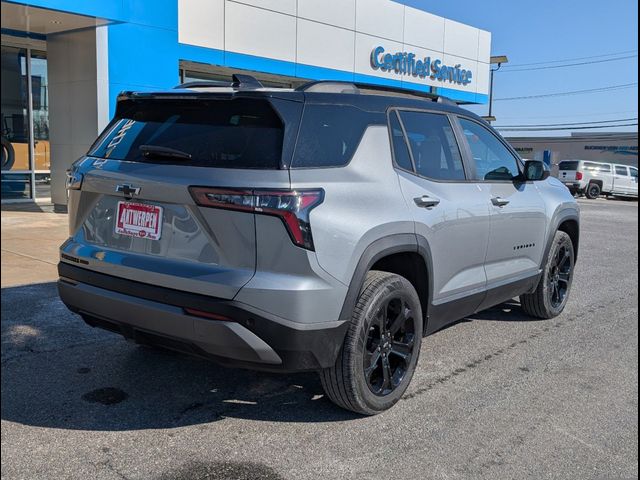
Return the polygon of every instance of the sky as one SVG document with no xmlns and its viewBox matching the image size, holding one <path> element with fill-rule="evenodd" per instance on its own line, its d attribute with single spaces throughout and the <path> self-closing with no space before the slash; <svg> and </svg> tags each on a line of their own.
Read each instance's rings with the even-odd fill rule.
<svg viewBox="0 0 640 480">
<path fill-rule="evenodd" d="M 631 0 L 537 0 L 533 1 L 507 0 L 466 0 L 444 1 L 422 0 L 401 0 L 405 4 L 492 32 L 491 55 L 508 55 L 509 63 L 494 75 L 494 93 L 493 114 L 496 118 L 495 126 L 568 123 L 637 118 L 638 86 L 611 91 L 546 98 L 506 101 L 497 99 L 513 97 L 591 89 L 638 82 L 638 3 Z M 620 57 L 633 56 L 627 59 L 562 68 L 515 72 L 517 65 L 589 57 L 565 63 L 579 63 Z M 570 135 L 571 131 L 546 131 L 542 132 L 502 132 L 505 136 Z M 637 126 L 580 131 L 586 132 L 637 131 Z M 481 115 L 486 115 L 489 108 L 485 105 L 468 108 Z M 604 55 L 619 52 L 628 52 L 614 57 Z"/>
</svg>

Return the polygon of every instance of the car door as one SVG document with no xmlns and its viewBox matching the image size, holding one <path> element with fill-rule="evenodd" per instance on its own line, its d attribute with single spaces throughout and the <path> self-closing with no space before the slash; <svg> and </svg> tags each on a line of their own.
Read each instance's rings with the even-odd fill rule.
<svg viewBox="0 0 640 480">
<path fill-rule="evenodd" d="M 632 193 L 632 178 L 629 174 L 628 166 L 618 165 L 614 165 L 614 184 L 613 193 L 628 195 Z"/>
<path fill-rule="evenodd" d="M 450 320 L 457 319 L 474 312 L 484 297 L 486 282 L 484 263 L 489 237 L 490 212 L 487 194 L 473 182 L 469 180 L 450 117 L 446 113 L 408 110 L 394 111 L 389 116 L 395 163 L 402 193 L 415 222 L 416 234 L 427 242 L 431 253 L 433 278 L 431 287 L 433 308 L 430 314 L 428 330 L 432 331 Z"/>
<path fill-rule="evenodd" d="M 583 166 L 585 174 L 585 184 L 587 185 L 592 181 L 601 182 L 601 191 L 604 193 L 609 193 L 613 191 L 614 187 L 614 173 L 610 164 L 595 162 L 591 162 L 583 161 Z"/>
<path fill-rule="evenodd" d="M 630 174 L 631 178 L 630 195 L 634 196 L 638 196 L 638 169 L 634 167 L 629 167 Z"/>
<path fill-rule="evenodd" d="M 603 163 L 598 166 L 597 170 L 599 177 L 602 181 L 602 192 L 608 193 L 612 191 L 614 187 L 614 179 L 613 166 L 610 164 Z"/>
<path fill-rule="evenodd" d="M 474 177 L 480 186 L 487 191 L 490 204 L 491 216 L 489 241 L 485 265 L 488 293 L 483 306 L 491 306 L 521 293 L 520 289 L 538 275 L 545 246 L 547 219 L 545 204 L 534 182 L 526 182 L 518 180 L 522 166 L 518 157 L 497 134 L 475 119 L 459 117 L 460 126 L 465 140 L 468 155 L 473 158 Z"/>
</svg>

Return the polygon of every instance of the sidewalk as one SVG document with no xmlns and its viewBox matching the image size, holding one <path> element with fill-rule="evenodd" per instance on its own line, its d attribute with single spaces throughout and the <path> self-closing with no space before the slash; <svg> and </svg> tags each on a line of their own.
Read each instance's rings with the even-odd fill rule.
<svg viewBox="0 0 640 480">
<path fill-rule="evenodd" d="M 52 206 L 28 204 L 30 205 L 3 205 L 1 215 L 1 267 L 0 271 L 2 288 L 27 284 L 48 282 L 57 280 L 57 264 L 59 256 L 58 248 L 68 236 L 67 215 L 63 214 L 53 213 Z"/>
</svg>

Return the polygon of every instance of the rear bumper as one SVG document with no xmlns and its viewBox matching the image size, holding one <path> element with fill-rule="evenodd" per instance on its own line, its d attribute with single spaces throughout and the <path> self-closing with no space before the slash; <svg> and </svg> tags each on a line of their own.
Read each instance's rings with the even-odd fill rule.
<svg viewBox="0 0 640 480">
<path fill-rule="evenodd" d="M 348 327 L 348 322 L 334 321 L 318 324 L 299 324 L 261 312 L 241 303 L 160 287 L 103 274 L 61 262 L 58 266 L 60 278 L 58 285 L 60 297 L 69 309 L 79 314 L 89 325 L 117 332 L 139 343 L 153 344 L 212 359 L 223 365 L 282 372 L 317 370 L 334 365 Z M 215 320 L 187 314 L 186 307 L 229 319 Z"/>
</svg>

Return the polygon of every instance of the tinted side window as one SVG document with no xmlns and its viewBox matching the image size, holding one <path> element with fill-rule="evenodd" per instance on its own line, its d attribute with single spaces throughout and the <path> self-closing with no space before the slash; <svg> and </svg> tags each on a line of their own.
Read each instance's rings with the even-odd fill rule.
<svg viewBox="0 0 640 480">
<path fill-rule="evenodd" d="M 404 136 L 400 123 L 397 116 L 397 112 L 391 112 L 389 119 L 390 119 L 391 138 L 392 138 L 395 163 L 401 168 L 409 171 L 413 171 L 413 167 L 411 161 L 408 148 Z"/>
<path fill-rule="evenodd" d="M 615 166 L 615 170 L 617 175 L 626 176 L 628 176 L 628 172 L 626 167 L 622 166 Z"/>
<path fill-rule="evenodd" d="M 630 167 L 630 173 L 631 177 L 636 178 L 638 178 L 638 169 L 636 169 L 632 167 Z"/>
<path fill-rule="evenodd" d="M 437 180 L 465 180 L 465 174 L 461 155 L 449 119 L 444 115 L 419 112 L 402 111 L 400 116 L 406 131 L 414 162 L 416 173 L 425 177 Z"/>
<path fill-rule="evenodd" d="M 384 122 L 384 120 L 353 106 L 334 105 L 306 104 L 305 106 L 292 166 L 296 168 L 315 167 L 335 167 L 347 165 L 357 148 L 366 128 L 371 124 Z"/>
<path fill-rule="evenodd" d="M 504 145 L 490 130 L 476 122 L 461 118 L 460 122 L 469 145 L 476 165 L 478 180 L 510 180 L 519 175 L 518 161 Z"/>
</svg>

